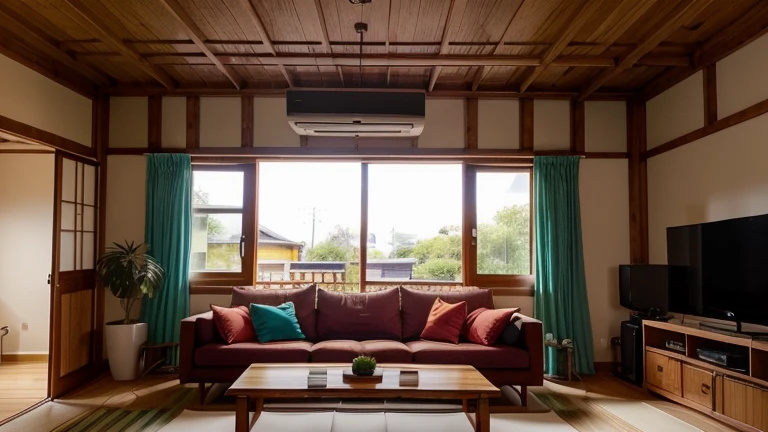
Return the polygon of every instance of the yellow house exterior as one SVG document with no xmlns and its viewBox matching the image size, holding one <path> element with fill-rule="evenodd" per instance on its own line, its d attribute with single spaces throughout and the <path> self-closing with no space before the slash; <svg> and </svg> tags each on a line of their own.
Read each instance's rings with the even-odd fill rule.
<svg viewBox="0 0 768 432">
<path fill-rule="evenodd" d="M 257 250 L 257 261 L 268 260 L 293 261 L 299 261 L 299 251 L 300 245 L 271 244 L 260 241 Z"/>
</svg>

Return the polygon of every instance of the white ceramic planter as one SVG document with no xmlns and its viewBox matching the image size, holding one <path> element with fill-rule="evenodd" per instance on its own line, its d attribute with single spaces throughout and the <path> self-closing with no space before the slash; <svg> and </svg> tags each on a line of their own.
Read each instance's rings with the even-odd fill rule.
<svg viewBox="0 0 768 432">
<path fill-rule="evenodd" d="M 140 372 L 139 365 L 139 354 L 141 346 L 146 343 L 148 335 L 148 323 L 123 324 L 119 323 L 110 323 L 106 325 L 106 336 L 107 352 L 111 374 L 116 381 L 122 381 L 133 380 L 139 377 Z"/>
</svg>

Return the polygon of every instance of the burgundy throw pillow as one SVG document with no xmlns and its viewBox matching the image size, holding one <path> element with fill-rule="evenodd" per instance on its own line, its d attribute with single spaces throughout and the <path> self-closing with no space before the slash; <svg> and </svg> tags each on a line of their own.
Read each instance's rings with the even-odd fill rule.
<svg viewBox="0 0 768 432">
<path fill-rule="evenodd" d="M 256 334 L 251 321 L 249 312 L 247 308 L 243 306 L 239 306 L 231 308 L 227 308 L 214 305 L 210 305 L 213 315 L 213 319 L 220 334 L 225 341 L 229 344 L 256 340 Z"/>
<path fill-rule="evenodd" d="M 492 345 L 496 342 L 511 319 L 513 314 L 520 311 L 520 308 L 493 309 L 481 308 L 474 311 L 467 316 L 466 323 L 466 337 L 471 342 L 487 346 Z"/>
<path fill-rule="evenodd" d="M 233 287 L 232 295 L 231 306 L 244 306 L 249 309 L 251 303 L 272 306 L 276 307 L 287 302 L 292 302 L 294 305 L 296 317 L 301 328 L 302 333 L 306 336 L 307 340 L 312 341 L 316 339 L 316 313 L 315 308 L 317 287 L 313 284 L 302 288 L 286 289 L 256 289 L 253 287 Z"/>
<path fill-rule="evenodd" d="M 428 317 L 426 325 L 421 334 L 421 338 L 426 340 L 458 344 L 460 335 L 467 315 L 467 302 L 463 301 L 453 304 L 445 302 L 439 298 L 436 298 Z"/>
</svg>

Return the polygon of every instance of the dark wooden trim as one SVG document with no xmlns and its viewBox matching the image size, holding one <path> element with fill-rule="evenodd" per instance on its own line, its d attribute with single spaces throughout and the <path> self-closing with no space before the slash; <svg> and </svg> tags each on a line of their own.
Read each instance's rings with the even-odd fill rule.
<svg viewBox="0 0 768 432">
<path fill-rule="evenodd" d="M 517 163 L 521 161 L 530 161 L 534 156 L 573 155 L 588 158 L 613 159 L 628 159 L 628 152 L 573 152 L 569 150 L 544 150 L 536 151 L 517 149 L 438 149 L 413 147 L 392 149 L 335 149 L 304 147 L 235 147 L 229 148 L 211 147 L 209 148 L 189 148 L 185 149 L 167 148 L 157 149 L 157 153 L 184 153 L 192 155 L 194 164 L 219 164 L 244 163 L 257 158 L 261 160 L 270 159 L 314 160 L 331 159 L 373 161 L 379 160 L 412 162 L 421 160 L 466 161 L 493 163 L 497 164 L 506 162 Z M 108 155 L 143 155 L 148 153 L 147 148 L 108 148 Z"/>
<path fill-rule="evenodd" d="M 647 199 L 647 167 L 645 159 L 641 157 L 646 147 L 646 123 L 645 102 L 639 99 L 627 102 L 627 139 L 629 150 L 628 178 L 629 192 L 630 262 L 634 264 L 649 263 L 648 228 Z"/>
<path fill-rule="evenodd" d="M 19 353 L 14 354 L 3 354 L 0 358 L 0 362 L 48 362 L 49 356 L 48 354 L 37 354 Z"/>
<path fill-rule="evenodd" d="M 704 113 L 705 125 L 709 125 L 715 123 L 718 119 L 717 96 L 717 87 L 716 64 L 710 64 L 703 69 L 703 84 L 704 106 Z"/>
<path fill-rule="evenodd" d="M 157 95 L 148 97 L 148 148 L 151 150 L 162 148 L 162 96 L 155 96 Z"/>
<path fill-rule="evenodd" d="M 186 99 L 187 104 L 186 117 L 186 149 L 196 149 L 200 148 L 200 96 L 188 96 Z"/>
<path fill-rule="evenodd" d="M 472 237 L 473 229 L 477 228 L 476 217 L 476 176 L 477 167 L 470 165 L 465 162 L 462 166 L 463 181 L 462 187 L 462 277 L 464 285 L 470 286 L 473 281 L 474 269 L 476 266 L 476 239 Z"/>
<path fill-rule="evenodd" d="M 253 147 L 254 143 L 254 100 L 253 96 L 245 95 L 241 97 L 241 134 L 242 132 L 241 141 L 241 147 Z"/>
<path fill-rule="evenodd" d="M 61 315 L 61 304 L 58 292 L 60 257 L 59 250 L 60 244 L 61 212 L 62 182 L 63 160 L 62 153 L 57 151 L 55 165 L 55 177 L 53 204 L 52 248 L 51 269 L 50 300 L 49 343 L 48 386 L 48 397 L 57 397 L 61 395 L 60 384 L 61 342 L 60 326 L 58 325 Z"/>
<path fill-rule="evenodd" d="M 698 140 L 715 133 L 762 115 L 768 113 L 768 99 L 767 99 L 724 118 L 720 119 L 713 123 L 667 142 L 645 152 L 645 159 L 647 159 L 669 151 Z"/>
<path fill-rule="evenodd" d="M 465 122 L 466 131 L 465 140 L 465 148 L 472 150 L 478 149 L 478 98 L 467 98 L 465 101 L 465 113 L 466 117 Z"/>
<path fill-rule="evenodd" d="M 367 282 L 367 251 L 368 229 L 369 203 L 369 167 L 367 163 L 362 163 L 360 167 L 361 169 L 361 197 L 360 238 L 359 275 L 360 291 L 365 293 Z"/>
<path fill-rule="evenodd" d="M 69 139 L 18 121 L 0 115 L 0 129 L 12 135 L 27 139 L 35 142 L 44 145 L 93 160 L 96 158 L 96 152 L 94 148 L 86 146 Z"/>
<path fill-rule="evenodd" d="M 37 149 L 27 149 L 29 150 L 21 149 L 10 149 L 0 148 L 0 154 L 54 154 L 56 150 L 50 149 L 51 150 Z"/>
<path fill-rule="evenodd" d="M 585 152 L 585 103 L 582 101 L 571 101 L 571 143 L 570 150 L 575 153 Z"/>
<path fill-rule="evenodd" d="M 520 140 L 520 149 L 524 151 L 533 151 L 534 147 L 534 101 L 531 99 L 519 99 L 519 108 L 520 118 L 519 122 Z"/>
<path fill-rule="evenodd" d="M 94 145 L 96 149 L 99 163 L 98 172 L 98 209 L 97 234 L 98 240 L 96 257 L 100 257 L 106 251 L 106 225 L 108 157 L 107 152 L 109 145 L 109 131 L 110 99 L 109 95 L 100 95 L 94 102 L 96 121 Z M 99 283 L 96 288 L 95 299 L 95 312 L 94 359 L 102 359 L 104 355 L 104 322 L 105 308 L 104 304 L 105 292 L 103 286 Z"/>
</svg>

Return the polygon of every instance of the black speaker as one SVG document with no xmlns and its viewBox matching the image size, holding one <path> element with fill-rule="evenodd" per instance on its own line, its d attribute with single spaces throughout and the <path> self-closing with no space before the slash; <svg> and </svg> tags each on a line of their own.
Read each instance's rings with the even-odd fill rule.
<svg viewBox="0 0 768 432">
<path fill-rule="evenodd" d="M 621 378 L 641 387 L 643 382 L 642 331 L 642 324 L 639 325 L 629 321 L 622 321 L 621 326 L 621 369 L 618 373 Z"/>
</svg>

